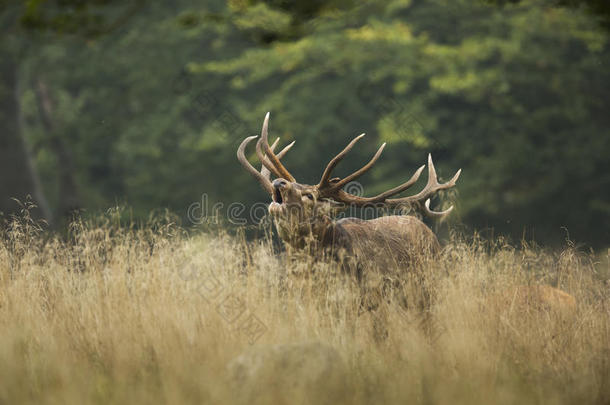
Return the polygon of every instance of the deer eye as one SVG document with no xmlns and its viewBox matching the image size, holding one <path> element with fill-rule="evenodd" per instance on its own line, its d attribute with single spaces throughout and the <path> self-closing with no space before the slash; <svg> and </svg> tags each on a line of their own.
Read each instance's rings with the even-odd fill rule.
<svg viewBox="0 0 610 405">
<path fill-rule="evenodd" d="M 308 193 L 304 195 L 306 197 L 311 200 L 315 199 L 314 198 L 312 194 Z"/>
</svg>

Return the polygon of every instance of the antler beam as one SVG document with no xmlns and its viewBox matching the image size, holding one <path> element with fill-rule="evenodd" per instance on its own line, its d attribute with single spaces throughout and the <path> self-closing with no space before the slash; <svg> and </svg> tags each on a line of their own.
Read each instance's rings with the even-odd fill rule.
<svg viewBox="0 0 610 405">
<path fill-rule="evenodd" d="M 437 191 L 454 187 L 461 172 L 460 168 L 451 180 L 445 183 L 439 183 L 434 165 L 430 153 L 428 156 L 428 181 L 423 190 L 415 195 L 407 197 L 390 199 L 388 198 L 406 190 L 416 183 L 420 176 L 425 166 L 423 165 L 416 171 L 408 181 L 396 187 L 372 197 L 366 197 L 356 196 L 341 190 L 344 185 L 359 177 L 371 168 L 376 162 L 380 156 L 386 144 L 382 144 L 372 159 L 363 167 L 347 177 L 333 181 L 329 181 L 332 171 L 337 165 L 353 147 L 357 141 L 361 139 L 365 134 L 361 134 L 355 138 L 338 154 L 329 162 L 318 185 L 322 196 L 347 204 L 358 206 L 362 206 L 370 204 L 381 203 L 389 207 L 394 207 L 405 204 L 412 204 L 425 200 Z M 446 215 L 451 211 L 453 207 L 441 212 L 430 211 L 429 204 L 426 200 L 425 209 L 426 214 L 437 217 Z"/>
<path fill-rule="evenodd" d="M 441 184 L 438 181 L 436 172 L 431 155 L 430 153 L 428 156 L 428 182 L 422 191 L 415 195 L 407 197 L 386 200 L 385 203 L 392 206 L 400 205 L 401 204 L 418 202 L 426 199 L 430 196 L 438 191 L 454 187 L 461 173 L 461 169 L 459 169 L 450 181 Z"/>
<path fill-rule="evenodd" d="M 242 165 L 251 175 L 257 179 L 262 186 L 269 194 L 273 195 L 273 187 L 271 181 L 264 175 L 257 170 L 250 164 L 245 155 L 245 149 L 250 142 L 259 136 L 251 136 L 244 139 L 240 145 L 237 151 L 237 157 L 239 161 Z"/>
<path fill-rule="evenodd" d="M 268 168 L 273 167 L 271 163 L 265 157 L 262 153 L 262 148 L 259 148 L 260 139 L 257 143 L 257 154 L 262 163 L 261 174 L 268 179 L 270 179 L 271 170 Z M 282 159 L 285 155 L 292 147 L 296 141 L 293 142 L 284 147 L 277 155 L 278 159 Z M 273 152 L 279 141 L 279 136 L 270 147 Z M 280 177 L 277 173 L 276 176 Z"/>
<path fill-rule="evenodd" d="M 268 125 L 270 114 L 269 111 L 265 117 L 261 133 L 261 141 L 264 152 L 271 162 L 271 166 L 269 166 L 269 170 L 270 170 L 279 177 L 283 178 L 291 182 L 295 182 L 295 179 L 283 165 L 273 151 L 269 145 L 268 140 Z M 265 164 L 265 160 L 263 160 L 263 164 Z M 270 169 L 273 167 L 275 170 Z"/>
</svg>

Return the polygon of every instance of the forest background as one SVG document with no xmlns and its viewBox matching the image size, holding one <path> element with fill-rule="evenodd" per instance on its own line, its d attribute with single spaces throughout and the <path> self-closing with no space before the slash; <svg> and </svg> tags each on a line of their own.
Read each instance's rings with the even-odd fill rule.
<svg viewBox="0 0 610 405">
<path fill-rule="evenodd" d="M 187 222 L 187 209 L 195 203 L 243 203 L 246 207 L 269 198 L 237 162 L 234 154 L 242 138 L 259 133 L 265 112 L 271 111 L 271 136 L 297 145 L 283 160 L 300 182 L 315 183 L 329 159 L 358 133 L 368 133 L 338 170 L 342 175 L 363 165 L 383 141 L 389 145 L 374 170 L 361 179 L 364 194 L 369 196 L 405 181 L 431 152 L 440 175 L 446 179 L 462 167 L 457 195 L 447 195 L 458 205 L 453 221 L 466 227 L 556 245 L 571 240 L 597 248 L 608 247 L 610 239 L 610 77 L 609 10 L 604 1 L 368 0 L 297 1 L 267 0 L 122 2 L 114 0 L 31 1 L 0 1 L 0 209 L 6 217 L 20 209 L 16 201 L 31 196 L 50 225 L 59 229 L 76 211 L 87 216 L 123 204 L 134 218 L 145 219 L 151 211 L 168 208 Z"/>
</svg>

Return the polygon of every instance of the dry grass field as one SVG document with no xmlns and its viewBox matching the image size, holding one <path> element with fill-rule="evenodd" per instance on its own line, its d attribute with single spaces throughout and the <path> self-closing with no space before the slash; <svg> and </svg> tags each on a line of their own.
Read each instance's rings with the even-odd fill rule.
<svg viewBox="0 0 610 405">
<path fill-rule="evenodd" d="M 336 264 L 276 253 L 267 237 L 251 241 L 219 231 L 190 235 L 172 224 L 157 222 L 145 228 L 122 227 L 111 217 L 89 223 L 75 222 L 63 238 L 47 234 L 26 218 L 7 225 L 0 240 L 0 404 L 157 404 L 307 403 L 352 404 L 577 404 L 610 402 L 610 292 L 608 257 L 583 253 L 572 247 L 557 252 L 526 246 L 515 248 L 503 243 L 454 237 L 445 247 L 440 258 L 399 278 L 373 280 L 364 288 L 342 274 Z M 575 303 L 568 298 L 538 285 L 556 286 L 574 297 Z"/>
</svg>

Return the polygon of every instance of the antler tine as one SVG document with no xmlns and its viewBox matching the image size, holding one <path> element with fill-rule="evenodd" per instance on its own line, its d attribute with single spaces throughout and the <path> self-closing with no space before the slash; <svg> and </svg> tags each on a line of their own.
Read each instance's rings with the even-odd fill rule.
<svg viewBox="0 0 610 405">
<path fill-rule="evenodd" d="M 262 153 L 262 149 L 259 146 L 260 140 L 259 140 L 256 145 L 256 149 L 257 155 L 261 161 L 261 168 L 260 173 L 266 178 L 270 180 L 270 171 L 265 165 L 264 160 L 263 162 L 264 155 L 261 153 L 259 153 L 259 149 Z M 280 138 L 278 137 L 271 146 L 272 151 L 274 151 L 278 143 Z"/>
<path fill-rule="evenodd" d="M 461 173 L 461 169 L 458 170 L 451 180 L 442 184 L 438 182 L 436 171 L 432 160 L 431 154 L 428 155 L 428 181 L 424 189 L 417 194 L 412 196 L 394 199 L 385 200 L 388 205 L 398 205 L 404 203 L 410 203 L 420 201 L 427 198 L 431 195 L 438 191 L 454 187 Z"/>
<path fill-rule="evenodd" d="M 373 197 L 364 197 L 356 196 L 339 189 L 330 189 L 328 193 L 330 197 L 340 202 L 358 206 L 363 206 L 368 204 L 383 203 L 388 206 L 397 206 L 401 204 L 417 202 L 429 197 L 437 191 L 454 187 L 461 173 L 461 169 L 457 171 L 451 180 L 442 184 L 438 182 L 436 171 L 430 154 L 428 157 L 428 180 L 427 184 L 422 191 L 413 196 L 391 199 L 387 198 L 399 193 L 407 189 L 417 182 L 425 166 L 424 164 L 418 169 L 408 181 L 392 189 L 388 190 Z M 450 213 L 453 207 L 441 212 L 437 212 L 429 210 L 429 200 L 426 203 L 425 213 L 432 217 L 441 217 Z M 351 181 L 353 176 L 348 177 L 334 184 L 342 186 L 345 180 Z M 359 175 L 362 173 L 354 173 Z"/>
<path fill-rule="evenodd" d="M 278 159 L 282 159 L 285 155 L 292 147 L 295 143 L 297 141 L 293 141 L 282 149 L 277 155 Z"/>
<path fill-rule="evenodd" d="M 361 205 L 379 203 L 384 201 L 391 196 L 406 190 L 416 183 L 426 165 L 421 165 L 411 177 L 408 181 L 398 186 L 372 197 L 362 197 L 353 195 L 342 190 L 338 190 L 336 195 L 333 195 L 334 198 L 343 203 L 361 206 Z"/>
<path fill-rule="evenodd" d="M 380 194 L 376 197 L 384 199 L 391 196 L 399 193 L 407 189 L 417 182 L 422 172 L 425 167 L 425 165 L 420 166 L 408 181 L 394 188 Z"/>
<path fill-rule="evenodd" d="M 258 157 L 262 164 L 261 173 L 265 175 L 268 179 L 271 172 L 276 177 L 282 177 L 278 170 L 269 160 L 266 156 L 263 150 L 263 141 L 262 137 L 256 142 L 256 152 Z M 271 147 L 272 152 L 279 141 L 279 136 Z M 266 170 L 264 171 L 269 173 L 263 173 L 263 169 Z"/>
<path fill-rule="evenodd" d="M 293 141 L 293 142 L 284 147 L 277 155 L 278 159 L 282 159 L 285 155 L 292 147 L 295 143 L 297 141 Z M 263 164 L 261 168 L 261 174 L 267 178 L 268 179 L 270 179 L 270 172 L 268 168 Z M 274 151 L 279 141 L 279 136 L 271 146 L 272 151 Z"/>
<path fill-rule="evenodd" d="M 266 154 L 271 162 L 278 172 L 279 176 L 278 176 L 294 183 L 295 179 L 282 164 L 278 158 L 273 152 L 270 147 L 268 141 L 268 124 L 270 115 L 269 111 L 265 117 L 261 133 L 262 145 Z"/>
<path fill-rule="evenodd" d="M 237 158 L 244 168 L 254 176 L 268 193 L 272 195 L 273 193 L 273 187 L 271 182 L 254 168 L 249 162 L 245 156 L 244 152 L 246 147 L 253 139 L 257 138 L 257 136 L 251 136 L 244 139 L 240 145 L 237 152 Z"/>
<path fill-rule="evenodd" d="M 338 154 L 328 163 L 324 171 L 320 181 L 317 187 L 323 187 L 327 185 L 331 176 L 332 172 L 337 165 L 361 138 L 365 136 L 365 132 L 356 137 Z"/>
<path fill-rule="evenodd" d="M 274 153 L 275 149 L 275 148 L 279 142 L 280 138 L 281 137 L 277 137 L 271 146 L 271 149 Z"/>
<path fill-rule="evenodd" d="M 361 176 L 369 170 L 374 165 L 381 155 L 387 143 L 383 143 L 377 151 L 371 160 L 364 166 L 360 169 L 348 176 L 339 181 L 333 185 L 333 189 L 339 189 L 351 181 L 352 181 Z"/>
<path fill-rule="evenodd" d="M 447 209 L 443 211 L 432 211 L 430 208 L 430 199 L 428 198 L 425 202 L 424 206 L 425 208 L 424 213 L 428 216 L 432 218 L 436 218 L 439 219 L 444 217 L 450 213 L 453 209 L 454 207 L 453 205 L 451 206 Z"/>
</svg>

